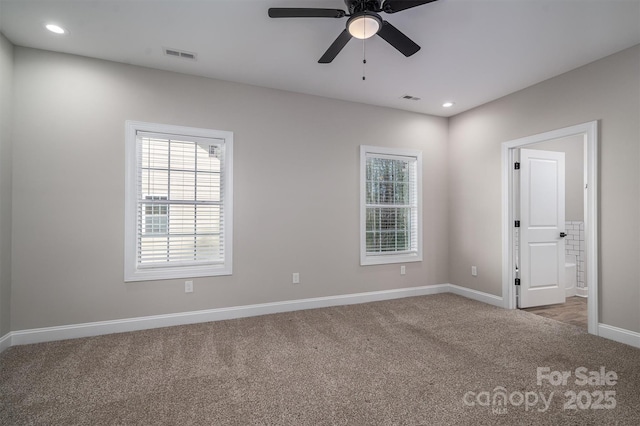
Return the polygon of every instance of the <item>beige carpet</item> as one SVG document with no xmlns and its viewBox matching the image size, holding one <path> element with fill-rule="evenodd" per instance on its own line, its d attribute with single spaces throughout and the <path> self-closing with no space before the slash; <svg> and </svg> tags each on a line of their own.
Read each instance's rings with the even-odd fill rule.
<svg viewBox="0 0 640 426">
<path fill-rule="evenodd" d="M 586 334 L 579 328 L 521 311 L 507 311 L 450 294 L 445 294 L 358 305 L 321 309 L 40 344 L 12 347 L 0 355 L 0 425 L 42 424 L 303 425 L 441 425 L 511 424 L 640 425 L 640 350 Z M 618 375 L 617 385 L 576 385 L 576 368 L 597 371 L 602 366 Z M 537 367 L 549 367 L 549 371 L 570 371 L 567 385 L 537 384 Z M 505 405 L 490 403 L 496 387 L 502 386 L 508 397 Z M 571 391 L 579 398 L 574 409 L 564 409 L 564 404 L 571 404 Z M 547 410 L 539 395 L 535 406 L 533 395 L 542 393 L 547 401 L 553 391 Z M 529 399 L 530 405 L 520 404 L 523 397 Z"/>
</svg>

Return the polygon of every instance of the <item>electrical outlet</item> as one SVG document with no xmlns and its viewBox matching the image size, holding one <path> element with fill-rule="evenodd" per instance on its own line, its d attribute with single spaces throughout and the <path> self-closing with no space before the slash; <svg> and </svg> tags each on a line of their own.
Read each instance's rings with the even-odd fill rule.
<svg viewBox="0 0 640 426">
<path fill-rule="evenodd" d="M 300 274 L 298 273 L 293 273 L 292 276 L 292 283 L 295 284 L 299 284 L 300 282 Z"/>
<path fill-rule="evenodd" d="M 405 265 L 401 265 L 400 269 L 400 273 L 401 275 L 405 275 L 406 273 L 406 267 Z"/>
<path fill-rule="evenodd" d="M 471 268 L 471 272 L 472 276 L 477 276 L 477 268 L 476 266 L 472 266 Z"/>
<path fill-rule="evenodd" d="M 193 291 L 193 281 L 189 280 L 190 281 L 185 281 L 185 293 L 192 293 Z"/>
</svg>

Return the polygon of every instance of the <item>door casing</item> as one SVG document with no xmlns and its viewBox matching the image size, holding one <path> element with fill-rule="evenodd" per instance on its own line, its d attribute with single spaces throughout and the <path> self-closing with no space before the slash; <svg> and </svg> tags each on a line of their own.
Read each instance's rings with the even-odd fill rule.
<svg viewBox="0 0 640 426">
<path fill-rule="evenodd" d="M 597 211 L 598 201 L 597 197 L 598 129 L 598 121 L 589 122 L 556 130 L 513 140 L 502 143 L 502 271 L 502 285 L 503 307 L 507 309 L 516 309 L 515 272 L 514 255 L 513 251 L 515 210 L 514 181 L 514 150 L 531 144 L 578 135 L 583 135 L 585 142 L 585 166 L 586 176 L 585 207 L 585 239 L 586 247 L 588 302 L 588 333 L 598 335 L 598 278 Z"/>
</svg>

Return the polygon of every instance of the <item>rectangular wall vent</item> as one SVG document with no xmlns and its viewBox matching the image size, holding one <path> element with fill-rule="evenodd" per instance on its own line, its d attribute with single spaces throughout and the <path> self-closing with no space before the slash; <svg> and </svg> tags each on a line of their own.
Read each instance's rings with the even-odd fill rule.
<svg viewBox="0 0 640 426">
<path fill-rule="evenodd" d="M 421 98 L 413 96 L 406 94 L 408 95 L 405 95 L 401 96 L 401 99 L 417 101 L 421 99 Z"/>
<path fill-rule="evenodd" d="M 181 50 L 169 48 L 163 48 L 164 52 L 165 55 L 170 56 L 191 60 L 196 60 L 197 58 L 197 54 L 192 52 L 189 52 Z"/>
</svg>

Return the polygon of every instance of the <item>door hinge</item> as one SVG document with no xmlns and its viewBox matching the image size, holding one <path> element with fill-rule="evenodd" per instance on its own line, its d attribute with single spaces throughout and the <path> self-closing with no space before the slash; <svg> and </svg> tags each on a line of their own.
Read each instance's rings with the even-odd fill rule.
<svg viewBox="0 0 640 426">
<path fill-rule="evenodd" d="M 515 162 L 514 164 L 514 168 L 515 170 L 519 170 L 520 168 L 520 162 Z"/>
<path fill-rule="evenodd" d="M 516 286 L 520 286 L 520 278 L 515 278 L 515 284 Z"/>
<path fill-rule="evenodd" d="M 517 228 L 521 227 L 520 226 L 520 222 L 519 220 L 515 220 L 515 222 L 514 226 Z"/>
</svg>

